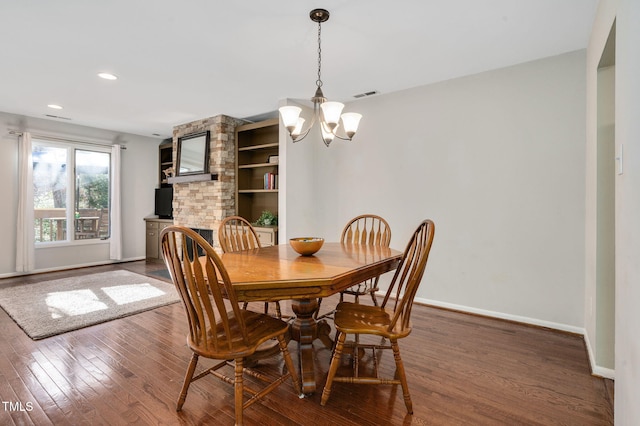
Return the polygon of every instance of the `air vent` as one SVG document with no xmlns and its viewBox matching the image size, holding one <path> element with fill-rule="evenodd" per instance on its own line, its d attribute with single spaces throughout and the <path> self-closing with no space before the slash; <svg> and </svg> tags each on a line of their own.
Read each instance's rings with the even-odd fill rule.
<svg viewBox="0 0 640 426">
<path fill-rule="evenodd" d="M 366 97 L 378 94 L 379 92 L 374 90 L 374 91 L 365 92 L 363 93 L 354 95 L 354 98 L 359 98 Z"/>
<path fill-rule="evenodd" d="M 57 119 L 66 120 L 71 120 L 71 118 L 59 116 L 49 114 L 45 114 L 46 117 Z"/>
</svg>

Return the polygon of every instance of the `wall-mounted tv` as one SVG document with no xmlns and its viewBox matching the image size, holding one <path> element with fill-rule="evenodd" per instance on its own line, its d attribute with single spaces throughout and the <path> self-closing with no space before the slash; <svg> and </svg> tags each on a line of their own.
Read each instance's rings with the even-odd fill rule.
<svg viewBox="0 0 640 426">
<path fill-rule="evenodd" d="M 163 187 L 155 189 L 155 209 L 154 214 L 160 218 L 167 219 L 172 219 L 172 211 L 173 191 L 173 187 Z"/>
</svg>

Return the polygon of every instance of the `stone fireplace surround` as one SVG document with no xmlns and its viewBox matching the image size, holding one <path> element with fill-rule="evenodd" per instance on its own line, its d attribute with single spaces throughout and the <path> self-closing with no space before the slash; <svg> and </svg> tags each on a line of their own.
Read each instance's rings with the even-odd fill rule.
<svg viewBox="0 0 640 426">
<path fill-rule="evenodd" d="M 246 123 L 246 121 L 222 115 L 208 118 L 176 126 L 173 130 L 173 163 L 175 168 L 177 153 L 177 142 L 180 137 L 209 130 L 210 134 L 210 145 L 209 172 L 218 174 L 218 181 L 185 182 L 173 184 L 173 224 L 194 228 L 209 229 L 213 231 L 213 246 L 219 248 L 217 232 L 220 221 L 228 216 L 234 215 L 236 210 L 235 201 L 236 175 L 235 164 L 235 127 Z"/>
</svg>

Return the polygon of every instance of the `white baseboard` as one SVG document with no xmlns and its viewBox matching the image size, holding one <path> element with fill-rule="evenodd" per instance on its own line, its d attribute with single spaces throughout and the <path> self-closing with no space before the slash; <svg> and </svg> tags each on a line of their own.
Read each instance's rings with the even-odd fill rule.
<svg viewBox="0 0 640 426">
<path fill-rule="evenodd" d="M 597 376 L 610 379 L 615 380 L 615 370 L 613 369 L 602 367 L 596 365 L 596 359 L 594 354 L 592 350 L 592 346 L 589 337 L 588 333 L 585 332 L 584 336 L 585 344 L 587 349 L 588 357 L 590 365 L 592 372 L 592 374 Z"/>
<path fill-rule="evenodd" d="M 532 318 L 504 313 L 500 312 L 481 309 L 428 299 L 415 297 L 416 302 L 459 311 L 471 313 L 479 315 L 502 319 L 554 329 L 581 335 L 585 334 L 584 328 Z"/>
<path fill-rule="evenodd" d="M 598 366 L 595 363 L 595 357 L 591 350 L 591 346 L 585 329 L 583 328 L 560 323 L 551 322 L 538 319 L 475 308 L 428 299 L 415 297 L 415 302 L 453 310 L 512 321 L 527 324 L 543 327 L 576 334 L 583 336 L 592 374 L 601 377 L 615 380 L 615 370 Z"/>
<path fill-rule="evenodd" d="M 595 366 L 596 367 L 592 367 L 592 374 L 596 376 L 613 380 L 615 380 L 615 370 L 614 370 L 607 368 Z"/>
<path fill-rule="evenodd" d="M 70 269 L 74 269 L 86 267 L 107 265 L 109 264 L 129 262 L 134 261 L 144 260 L 147 258 L 144 256 L 140 257 L 136 257 L 118 260 L 111 260 L 99 261 L 87 263 L 48 268 L 39 269 L 27 272 L 15 272 L 0 274 L 0 278 L 7 278 L 26 275 L 41 273 L 61 271 Z"/>
</svg>

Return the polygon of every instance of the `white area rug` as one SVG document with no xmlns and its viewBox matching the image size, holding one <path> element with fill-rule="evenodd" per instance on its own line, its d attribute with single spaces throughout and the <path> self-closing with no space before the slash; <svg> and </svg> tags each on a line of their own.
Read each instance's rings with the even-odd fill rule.
<svg viewBox="0 0 640 426">
<path fill-rule="evenodd" d="M 174 285 L 142 275 L 123 270 L 119 270 L 23 285 L 0 289 L 0 305 L 12 318 L 32 339 L 36 340 L 123 317 L 180 301 Z"/>
</svg>

